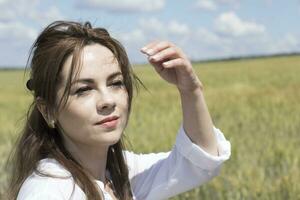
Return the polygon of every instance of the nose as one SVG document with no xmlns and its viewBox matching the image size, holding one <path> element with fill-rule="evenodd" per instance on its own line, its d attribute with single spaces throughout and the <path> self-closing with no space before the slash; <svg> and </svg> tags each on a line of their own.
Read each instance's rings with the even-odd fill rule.
<svg viewBox="0 0 300 200">
<path fill-rule="evenodd" d="M 115 99 L 114 100 L 112 93 L 111 95 L 108 91 L 104 91 L 100 94 L 98 95 L 97 102 L 96 107 L 97 105 L 97 111 L 100 113 L 104 114 L 108 114 L 112 112 L 115 108 L 116 104 Z"/>
</svg>

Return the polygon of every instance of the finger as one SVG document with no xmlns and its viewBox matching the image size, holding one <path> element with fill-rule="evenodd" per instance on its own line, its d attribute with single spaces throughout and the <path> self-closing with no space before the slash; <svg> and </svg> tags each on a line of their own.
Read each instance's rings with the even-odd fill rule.
<svg viewBox="0 0 300 200">
<path fill-rule="evenodd" d="M 162 42 L 155 43 L 144 51 L 149 55 L 150 56 L 151 56 L 157 53 L 158 52 L 163 50 L 169 47 L 174 46 L 172 43 L 165 41 L 160 41 Z"/>
<path fill-rule="evenodd" d="M 156 71 L 160 73 L 164 68 L 161 64 L 162 63 L 158 63 L 153 61 L 148 58 L 148 60 L 155 69 Z"/>
<path fill-rule="evenodd" d="M 170 60 L 162 63 L 163 67 L 166 68 L 176 68 L 184 66 L 187 66 L 188 64 L 188 63 L 185 59 L 181 58 L 175 58 L 177 59 Z"/>
<path fill-rule="evenodd" d="M 160 42 L 158 41 L 154 41 L 141 48 L 141 52 L 144 53 L 148 54 L 147 51 L 148 50 L 150 49 L 158 43 Z"/>
<path fill-rule="evenodd" d="M 169 59 L 168 60 L 176 58 L 180 57 L 179 56 L 179 54 L 176 48 L 174 47 L 171 47 L 164 49 L 153 55 L 149 57 L 150 60 L 154 62 L 159 62 L 165 60 Z"/>
</svg>

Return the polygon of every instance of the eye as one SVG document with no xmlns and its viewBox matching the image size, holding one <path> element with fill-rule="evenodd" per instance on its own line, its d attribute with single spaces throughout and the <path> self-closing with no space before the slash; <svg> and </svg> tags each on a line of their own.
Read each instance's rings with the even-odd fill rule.
<svg viewBox="0 0 300 200">
<path fill-rule="evenodd" d="M 79 96 L 82 95 L 88 91 L 91 90 L 91 87 L 82 87 L 78 89 L 77 89 L 75 93 L 75 94 Z"/>
<path fill-rule="evenodd" d="M 118 87 L 116 88 L 123 87 L 124 86 L 124 82 L 121 80 L 115 80 L 117 81 L 113 81 L 111 85 L 114 87 Z"/>
</svg>

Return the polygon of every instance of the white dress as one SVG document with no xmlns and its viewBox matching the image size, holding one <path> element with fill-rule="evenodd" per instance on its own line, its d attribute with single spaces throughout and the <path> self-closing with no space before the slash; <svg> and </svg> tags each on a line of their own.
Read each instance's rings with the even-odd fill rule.
<svg viewBox="0 0 300 200">
<path fill-rule="evenodd" d="M 126 151 L 123 152 L 129 169 L 129 177 L 134 200 L 158 200 L 167 199 L 176 195 L 194 188 L 208 181 L 218 175 L 222 163 L 230 157 L 231 151 L 230 142 L 226 140 L 222 132 L 218 129 L 214 128 L 214 132 L 217 139 L 219 156 L 212 156 L 196 145 L 189 139 L 181 126 L 178 133 L 175 144 L 172 151 L 164 153 L 138 154 Z M 26 179 L 21 188 L 18 195 L 17 200 L 85 200 L 86 196 L 79 186 L 75 184 L 75 188 L 71 177 L 65 179 L 40 176 L 34 172 Z M 69 172 L 55 160 L 47 158 L 40 161 L 38 167 L 43 172 L 58 176 L 70 176 Z M 98 180 L 95 181 L 104 194 L 106 200 L 112 200 L 110 196 L 104 189 L 104 184 Z M 71 194 L 74 188 L 74 192 L 71 197 Z"/>
</svg>

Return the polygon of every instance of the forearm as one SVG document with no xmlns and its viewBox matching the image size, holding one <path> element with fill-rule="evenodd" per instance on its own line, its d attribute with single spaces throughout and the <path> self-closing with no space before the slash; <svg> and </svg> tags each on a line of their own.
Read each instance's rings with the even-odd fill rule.
<svg viewBox="0 0 300 200">
<path fill-rule="evenodd" d="M 183 114 L 183 128 L 193 142 L 201 147 L 207 152 L 213 155 L 218 155 L 216 138 L 213 132 L 213 125 L 203 96 L 202 85 L 193 69 L 192 65 L 185 54 L 177 47 L 173 43 L 163 42 L 153 42 L 142 48 L 142 52 L 148 55 L 149 62 L 153 65 L 155 69 L 163 79 L 170 83 L 175 84 L 179 90 L 181 98 Z"/>
<path fill-rule="evenodd" d="M 217 144 L 215 136 L 213 132 L 213 125 L 204 97 L 202 88 L 199 88 L 193 91 L 183 92 L 179 90 L 181 101 L 183 116 L 183 127 L 188 136 L 192 141 L 192 142 L 196 144 L 212 155 L 218 155 Z"/>
</svg>

